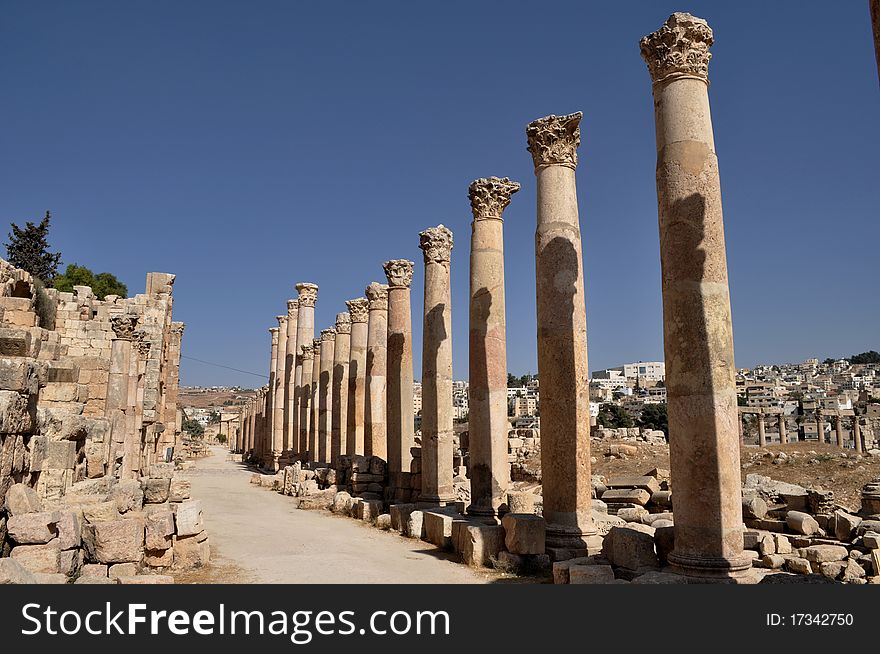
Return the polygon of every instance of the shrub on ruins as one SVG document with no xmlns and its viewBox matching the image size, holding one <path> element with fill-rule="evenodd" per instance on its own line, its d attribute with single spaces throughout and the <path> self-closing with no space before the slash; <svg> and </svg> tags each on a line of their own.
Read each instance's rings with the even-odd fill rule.
<svg viewBox="0 0 880 654">
<path fill-rule="evenodd" d="M 110 273 L 104 272 L 96 274 L 86 267 L 75 264 L 69 264 L 64 273 L 55 277 L 54 287 L 63 292 L 73 292 L 75 286 L 90 286 L 97 298 L 102 300 L 108 295 L 116 295 L 122 298 L 127 298 L 127 286 Z"/>
<path fill-rule="evenodd" d="M 633 421 L 629 415 L 622 406 L 609 403 L 605 403 L 600 406 L 599 414 L 596 422 L 601 426 L 607 428 L 626 428 L 633 427 Z"/>
<path fill-rule="evenodd" d="M 218 434 L 216 438 L 217 442 L 221 444 L 221 445 L 226 443 L 227 441 L 227 436 L 224 434 Z"/>
<path fill-rule="evenodd" d="M 188 433 L 193 438 L 201 438 L 204 434 L 204 426 L 198 421 L 190 419 L 185 419 L 182 424 L 182 430 Z"/>
<path fill-rule="evenodd" d="M 48 237 L 51 215 L 48 210 L 39 225 L 28 220 L 23 228 L 12 222 L 11 226 L 12 230 L 8 235 L 8 241 L 6 246 L 8 262 L 14 266 L 24 270 L 45 283 L 51 284 L 56 276 L 61 257 L 60 251 L 53 253 L 49 251 Z"/>
</svg>

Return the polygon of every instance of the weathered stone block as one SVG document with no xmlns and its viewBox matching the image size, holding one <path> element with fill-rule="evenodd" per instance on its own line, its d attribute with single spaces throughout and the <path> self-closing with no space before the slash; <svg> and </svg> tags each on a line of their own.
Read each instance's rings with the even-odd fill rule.
<svg viewBox="0 0 880 654">
<path fill-rule="evenodd" d="M 174 545 L 174 566 L 180 569 L 197 568 L 206 565 L 210 560 L 210 546 L 205 534 L 201 533 L 192 536 L 182 537 L 176 537 Z"/>
<path fill-rule="evenodd" d="M 458 516 L 457 512 L 442 508 L 438 509 L 427 509 L 422 511 L 423 515 L 424 529 L 425 534 L 424 539 L 441 549 L 450 549 L 452 545 L 452 526 L 454 516 Z"/>
<path fill-rule="evenodd" d="M 807 559 L 798 557 L 787 558 L 786 567 L 791 572 L 801 574 L 811 574 L 811 567 L 810 563 Z"/>
<path fill-rule="evenodd" d="M 159 478 L 170 479 L 174 476 L 175 468 L 174 463 L 154 463 L 149 466 L 148 477 L 153 478 Z"/>
<path fill-rule="evenodd" d="M 27 394 L 37 394 L 41 380 L 45 380 L 46 374 L 46 367 L 44 363 L 24 358 L 0 358 L 0 390 L 11 391 Z"/>
<path fill-rule="evenodd" d="M 112 579 L 122 576 L 131 576 L 137 574 L 137 565 L 134 563 L 128 562 L 130 563 L 122 563 L 110 565 L 108 569 L 108 576 Z"/>
<path fill-rule="evenodd" d="M 391 518 L 390 514 L 384 513 L 377 516 L 376 521 L 376 527 L 382 530 L 387 530 L 391 529 Z"/>
<path fill-rule="evenodd" d="M 169 500 L 169 494 L 171 482 L 171 478 L 146 478 L 141 481 L 145 503 L 163 503 Z"/>
<path fill-rule="evenodd" d="M 169 584 L 173 584 L 174 580 L 173 576 L 167 575 L 145 574 L 143 575 L 120 576 L 117 579 L 118 584 L 125 585 L 146 585 Z"/>
<path fill-rule="evenodd" d="M 0 391 L 0 434 L 28 434 L 33 431 L 35 424 L 35 416 L 29 403 L 27 396 L 14 391 Z"/>
<path fill-rule="evenodd" d="M 848 552 L 846 547 L 835 545 L 822 544 L 818 545 L 814 545 L 801 549 L 801 553 L 803 557 L 812 563 L 820 563 L 839 561 L 847 558 Z"/>
<path fill-rule="evenodd" d="M 12 516 L 41 511 L 42 504 L 38 495 L 33 489 L 21 483 L 16 483 L 11 486 L 6 493 L 5 502 L 5 506 L 8 513 Z"/>
<path fill-rule="evenodd" d="M 633 570 L 637 570 L 644 567 L 660 567 L 654 544 L 654 529 L 646 525 L 629 523 L 626 526 L 613 527 L 603 541 L 602 554 L 614 565 Z"/>
<path fill-rule="evenodd" d="M 508 513 L 502 519 L 502 523 L 505 533 L 505 544 L 508 551 L 517 554 L 545 554 L 545 540 L 546 524 L 543 518 L 533 514 L 516 514 Z"/>
<path fill-rule="evenodd" d="M 487 567 L 491 565 L 491 561 L 498 556 L 499 552 L 504 549 L 505 529 L 499 525 L 468 524 L 464 527 L 459 544 L 460 548 L 459 552 L 464 564 L 474 567 Z"/>
<path fill-rule="evenodd" d="M 144 565 L 155 568 L 161 568 L 170 567 L 174 564 L 173 547 L 162 550 L 145 550 Z"/>
<path fill-rule="evenodd" d="M 176 530 L 177 536 L 189 536 L 198 534 L 202 532 L 204 528 L 202 517 L 201 501 L 197 500 L 189 500 L 179 504 L 175 513 Z"/>
<path fill-rule="evenodd" d="M 786 523 L 789 529 L 796 533 L 802 534 L 807 536 L 811 536 L 818 533 L 820 529 L 818 522 L 811 516 L 806 513 L 798 511 L 789 511 L 786 515 Z"/>
<path fill-rule="evenodd" d="M 356 518 L 368 522 L 373 522 L 382 513 L 383 503 L 381 500 L 363 500 L 356 506 Z"/>
<path fill-rule="evenodd" d="M 38 583 L 34 574 L 19 561 L 15 559 L 7 557 L 8 558 L 0 558 L 0 585 L 13 584 L 33 584 Z"/>
<path fill-rule="evenodd" d="M 331 510 L 335 513 L 346 515 L 350 514 L 352 503 L 352 497 L 347 491 L 340 491 L 335 494 Z"/>
<path fill-rule="evenodd" d="M 404 535 L 413 538 L 420 539 L 425 538 L 424 517 L 423 511 L 419 510 L 412 510 L 406 517 L 406 525 Z"/>
<path fill-rule="evenodd" d="M 139 562 L 143 554 L 145 527 L 143 517 L 132 517 L 106 522 L 99 522 L 94 525 L 94 537 L 95 557 L 99 563 L 108 563 Z"/>
<path fill-rule="evenodd" d="M 81 576 L 86 577 L 90 576 L 103 577 L 107 577 L 108 575 L 109 566 L 105 564 L 84 564 L 81 569 Z"/>
<path fill-rule="evenodd" d="M 135 480 L 119 480 L 113 487 L 110 492 L 108 499 L 116 502 L 116 506 L 118 513 L 126 513 L 132 511 L 141 511 L 144 500 L 144 494 L 140 483 Z"/>
<path fill-rule="evenodd" d="M 837 539 L 843 541 L 848 542 L 853 538 L 858 527 L 862 521 L 861 517 L 855 516 L 839 509 L 834 512 L 834 532 Z"/>
<path fill-rule="evenodd" d="M 605 584 L 613 582 L 615 578 L 613 568 L 609 565 L 573 565 L 569 567 L 569 584 Z"/>
<path fill-rule="evenodd" d="M 416 505 L 410 503 L 402 504 L 394 504 L 390 506 L 391 529 L 398 531 L 402 534 L 406 535 L 406 527 L 408 518 L 411 513 L 416 510 Z"/>
<path fill-rule="evenodd" d="M 18 545 L 11 550 L 10 556 L 33 573 L 58 573 L 60 570 L 60 551 L 55 540 L 47 544 L 23 545 Z"/>
<path fill-rule="evenodd" d="M 168 550 L 172 545 L 172 539 L 175 529 L 174 517 L 172 511 L 160 511 L 151 513 L 146 517 L 145 526 L 145 544 L 147 549 L 152 550 Z"/>
<path fill-rule="evenodd" d="M 86 522 L 93 524 L 97 523 L 117 520 L 120 516 L 118 509 L 118 501 L 107 501 L 105 502 L 99 502 L 82 506 L 83 515 Z"/>
<path fill-rule="evenodd" d="M 627 522 L 632 522 L 641 523 L 649 514 L 648 510 L 639 506 L 640 507 L 624 508 L 618 510 L 616 516 L 621 519 Z"/>
<path fill-rule="evenodd" d="M 181 502 L 191 498 L 191 483 L 189 480 L 172 478 L 169 489 L 168 500 L 172 502 Z"/>
<path fill-rule="evenodd" d="M 606 485 L 607 489 L 642 489 L 652 494 L 661 490 L 658 479 L 652 476 L 622 476 L 610 478 Z"/>
<path fill-rule="evenodd" d="M 57 537 L 57 514 L 52 512 L 38 512 L 10 516 L 7 522 L 7 529 L 9 537 L 18 544 L 44 544 Z"/>
</svg>

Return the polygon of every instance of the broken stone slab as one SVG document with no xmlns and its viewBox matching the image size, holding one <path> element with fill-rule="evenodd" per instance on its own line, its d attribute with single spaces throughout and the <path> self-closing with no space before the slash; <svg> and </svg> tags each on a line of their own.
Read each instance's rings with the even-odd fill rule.
<svg viewBox="0 0 880 654">
<path fill-rule="evenodd" d="M 201 533 L 204 528 L 202 514 L 202 506 L 200 500 L 188 500 L 177 505 L 175 516 L 176 531 L 177 535 L 182 537 L 195 535 Z"/>
<path fill-rule="evenodd" d="M 661 490 L 658 479 L 653 476 L 647 475 L 645 476 L 625 476 L 613 477 L 608 480 L 606 484 L 607 488 L 612 490 L 621 489 L 642 489 L 652 494 Z"/>
<path fill-rule="evenodd" d="M 153 478 L 165 478 L 170 479 L 174 477 L 175 467 L 173 463 L 154 463 L 149 466 L 148 473 L 148 477 Z"/>
<path fill-rule="evenodd" d="M 865 548 L 869 549 L 880 549 L 880 533 L 872 532 L 866 532 L 862 537 L 862 543 Z"/>
<path fill-rule="evenodd" d="M 86 577 L 91 576 L 104 577 L 108 577 L 109 566 L 105 564 L 84 564 L 81 569 L 81 576 Z"/>
<path fill-rule="evenodd" d="M 609 565 L 609 561 L 605 557 L 598 555 L 592 555 L 590 556 L 573 558 L 562 561 L 557 561 L 552 563 L 552 569 L 554 584 L 566 584 L 570 583 L 570 578 L 569 574 L 572 566 L 580 566 Z"/>
<path fill-rule="evenodd" d="M 145 549 L 144 556 L 144 565 L 153 568 L 159 568 L 172 567 L 174 560 L 173 547 L 170 547 L 164 550 L 157 550 Z"/>
<path fill-rule="evenodd" d="M 5 358 L 0 358 L 0 390 L 13 391 L 25 394 L 38 394 L 41 383 L 45 383 L 46 379 L 47 367 L 45 363 L 25 358 Z"/>
<path fill-rule="evenodd" d="M 849 542 L 854 536 L 859 525 L 862 521 L 861 517 L 850 514 L 839 509 L 834 512 L 833 517 L 834 522 L 833 527 L 834 534 L 838 540 Z"/>
<path fill-rule="evenodd" d="M 176 536 L 173 549 L 174 553 L 174 567 L 178 569 L 183 569 L 198 568 L 207 564 L 210 560 L 210 547 L 206 534 L 203 532 L 197 535 L 182 537 Z"/>
<path fill-rule="evenodd" d="M 108 578 L 114 579 L 123 576 L 131 576 L 136 575 L 138 571 L 136 563 L 120 563 L 118 564 L 110 565 L 108 569 Z"/>
<path fill-rule="evenodd" d="M 357 504 L 355 517 L 360 520 L 367 522 L 374 522 L 382 512 L 383 506 L 383 502 L 380 500 L 363 500 Z"/>
<path fill-rule="evenodd" d="M 801 574 L 811 574 L 812 571 L 810 563 L 807 559 L 799 557 L 787 558 L 786 567 L 790 572 Z"/>
<path fill-rule="evenodd" d="M 401 503 L 399 504 L 392 504 L 390 507 L 391 530 L 392 529 L 406 535 L 406 526 L 408 517 L 413 511 L 417 510 L 417 505 L 410 503 Z"/>
<path fill-rule="evenodd" d="M 107 501 L 105 502 L 99 502 L 88 505 L 82 505 L 83 516 L 86 522 L 93 524 L 97 523 L 117 520 L 120 516 L 118 509 L 118 503 L 115 501 Z"/>
<path fill-rule="evenodd" d="M 615 578 L 612 566 L 608 565 L 571 565 L 568 572 L 570 584 L 603 584 L 612 583 Z"/>
<path fill-rule="evenodd" d="M 528 555 L 545 553 L 545 544 L 546 524 L 543 517 L 532 514 L 519 514 L 507 513 L 502 519 L 502 524 L 505 534 L 504 542 L 508 551 L 515 554 Z"/>
<path fill-rule="evenodd" d="M 7 558 L 0 558 L 0 585 L 11 584 L 33 584 L 37 583 L 35 575 L 19 561 L 13 558 L 5 557 Z"/>
<path fill-rule="evenodd" d="M 616 516 L 621 519 L 627 522 L 641 522 L 649 515 L 650 515 L 648 510 L 640 506 L 636 507 L 618 509 Z"/>
<path fill-rule="evenodd" d="M 663 521 L 673 522 L 673 513 L 669 512 L 648 514 L 643 516 L 641 522 L 650 526 L 656 526 L 655 523 Z"/>
<path fill-rule="evenodd" d="M 73 583 L 79 585 L 116 585 L 116 581 L 112 580 L 107 577 L 91 576 L 81 576 Z"/>
<path fill-rule="evenodd" d="M 628 523 L 627 525 L 612 528 L 604 540 L 602 548 L 602 553 L 613 565 L 631 570 L 636 570 L 646 567 L 659 567 L 659 560 L 656 553 L 654 542 L 654 536 L 655 530 L 649 526 L 635 523 Z"/>
<path fill-rule="evenodd" d="M 608 504 L 615 503 L 625 503 L 643 506 L 649 502 L 651 498 L 651 494 L 647 491 L 642 489 L 611 489 L 606 491 L 602 494 L 601 499 Z"/>
<path fill-rule="evenodd" d="M 387 513 L 382 513 L 376 517 L 376 528 L 383 530 L 391 530 L 391 515 Z"/>
<path fill-rule="evenodd" d="M 139 562 L 143 554 L 145 527 L 144 519 L 140 517 L 128 517 L 117 520 L 105 522 L 99 522 L 93 525 L 94 531 L 94 539 L 95 557 L 98 562 L 110 564 L 112 563 Z"/>
<path fill-rule="evenodd" d="M 758 519 L 763 519 L 767 515 L 768 507 L 766 502 L 760 496 L 756 495 L 752 497 L 744 497 L 742 501 L 743 518 Z"/>
<path fill-rule="evenodd" d="M 352 497 L 347 491 L 339 491 L 334 496 L 333 503 L 331 509 L 334 513 L 346 515 L 350 515 L 352 504 Z"/>
<path fill-rule="evenodd" d="M 411 538 L 422 539 L 426 537 L 424 522 L 424 512 L 420 510 L 412 510 L 406 517 L 406 526 L 404 535 Z"/>
<path fill-rule="evenodd" d="M 819 533 L 820 527 L 817 521 L 813 517 L 806 513 L 798 511 L 788 511 L 786 515 L 786 524 L 793 532 L 809 536 L 811 536 Z"/>
<path fill-rule="evenodd" d="M 117 578 L 117 583 L 124 585 L 145 585 L 168 584 L 173 584 L 174 580 L 173 576 L 167 575 L 159 575 L 149 574 L 147 575 L 141 575 L 121 576 Z"/>
<path fill-rule="evenodd" d="M 35 404 L 31 406 L 28 397 L 17 392 L 0 390 L 0 434 L 29 434 L 33 432 L 36 423 Z"/>
<path fill-rule="evenodd" d="M 12 516 L 42 511 L 42 503 L 36 491 L 22 483 L 15 483 L 7 490 L 5 500 L 5 507 L 8 514 Z"/>
<path fill-rule="evenodd" d="M 813 545 L 805 548 L 801 548 L 801 555 L 811 563 L 820 563 L 839 561 L 846 559 L 849 553 L 846 547 L 838 545 L 833 545 L 824 544 L 820 545 Z"/>
</svg>

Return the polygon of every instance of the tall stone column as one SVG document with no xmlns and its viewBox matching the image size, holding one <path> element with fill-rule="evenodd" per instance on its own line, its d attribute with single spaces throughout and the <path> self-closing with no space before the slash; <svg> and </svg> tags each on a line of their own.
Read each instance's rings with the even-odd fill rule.
<svg viewBox="0 0 880 654">
<path fill-rule="evenodd" d="M 311 346 L 314 336 L 314 309 L 317 298 L 318 288 L 316 284 L 305 282 L 299 282 L 295 287 L 298 292 L 298 302 L 296 344 L 295 352 L 297 357 L 294 363 L 294 394 L 293 403 L 296 408 L 293 416 L 294 432 L 300 434 L 300 440 L 298 444 L 292 447 L 296 450 L 296 454 L 304 454 L 308 449 L 308 443 L 307 436 L 308 432 L 309 416 L 300 414 L 299 409 L 303 404 L 304 399 L 310 407 L 310 398 L 300 398 L 300 389 L 304 386 L 311 386 L 311 366 L 307 377 L 303 370 L 304 364 L 302 359 L 305 344 Z M 303 423 L 307 429 L 303 431 Z M 301 437 L 306 434 L 305 440 Z"/>
<path fill-rule="evenodd" d="M 736 428 L 737 408 L 734 355 L 719 175 L 709 106 L 707 73 L 713 34 L 706 22 L 685 13 L 674 13 L 659 30 L 641 39 L 640 48 L 652 78 L 658 155 L 656 176 L 658 199 L 664 321 L 664 340 L 672 481 L 675 488 L 675 547 L 667 560 L 683 574 L 699 577 L 724 578 L 746 573 L 751 563 L 743 554 L 740 462 Z"/>
<path fill-rule="evenodd" d="M 283 437 L 281 461 L 284 466 L 291 463 L 297 448 L 297 436 L 294 430 L 294 423 L 293 416 L 295 408 L 294 397 L 295 390 L 294 385 L 295 380 L 297 325 L 299 301 L 295 299 L 288 299 L 287 304 L 286 339 L 285 361 L 283 383 L 284 390 L 283 405 Z"/>
<path fill-rule="evenodd" d="M 778 416 L 778 429 L 780 437 L 781 444 L 787 444 L 788 440 L 786 428 L 786 422 L 784 413 L 780 413 Z"/>
<path fill-rule="evenodd" d="M 108 465 L 107 474 L 124 479 L 135 479 L 134 442 L 137 436 L 127 414 L 131 413 L 130 381 L 133 352 L 132 342 L 135 336 L 138 317 L 128 313 L 111 317 L 111 326 L 114 333 L 111 348 L 105 415 L 110 420 L 111 430 L 104 455 Z"/>
<path fill-rule="evenodd" d="M 387 286 L 374 281 L 366 287 L 365 294 L 369 303 L 369 314 L 365 371 L 365 383 L 366 387 L 364 417 L 364 456 L 376 456 L 387 461 L 386 395 L 387 389 L 386 379 L 387 371 L 387 326 L 388 292 Z"/>
<path fill-rule="evenodd" d="M 563 558 L 597 545 L 591 511 L 590 428 L 586 322 L 582 254 L 576 188 L 577 148 L 580 142 L 581 112 L 564 116 L 549 116 L 530 123 L 527 128 L 528 148 L 533 158 L 537 183 L 536 284 L 538 367 L 541 389 L 542 476 L 548 552 L 553 558 Z"/>
<path fill-rule="evenodd" d="M 314 361 L 313 359 L 312 375 L 310 387 L 311 397 L 311 408 L 309 430 L 309 446 L 310 460 L 314 462 L 320 462 L 319 428 L 320 412 L 320 388 L 322 341 L 320 338 L 314 338 L 313 343 Z"/>
<path fill-rule="evenodd" d="M 839 413 L 834 415 L 834 420 L 836 439 L 838 448 L 843 449 L 845 448 L 845 443 L 842 419 L 842 417 Z"/>
<path fill-rule="evenodd" d="M 300 403 L 298 414 L 298 423 L 300 432 L 300 460 L 305 461 L 314 460 L 312 454 L 309 450 L 309 437 L 312 400 L 311 385 L 314 363 L 314 348 L 311 342 L 301 347 L 301 378 L 302 382 L 299 393 Z"/>
<path fill-rule="evenodd" d="M 268 387 L 265 420 L 266 426 L 264 434 L 264 441 L 263 458 L 260 465 L 274 471 L 273 462 L 273 454 L 275 411 L 275 391 L 277 384 L 277 379 L 276 375 L 277 371 L 279 334 L 279 328 L 274 327 L 269 329 L 271 336 L 271 349 L 269 383 Z"/>
<path fill-rule="evenodd" d="M 332 377 L 332 400 L 330 462 L 331 467 L 337 470 L 340 455 L 346 454 L 346 437 L 348 402 L 348 373 L 350 357 L 351 324 L 351 318 L 348 312 L 337 313 L 336 320 L 336 338 L 334 350 Z"/>
<path fill-rule="evenodd" d="M 365 431 L 366 373 L 369 309 L 369 301 L 365 298 L 357 298 L 346 302 L 351 318 L 350 353 L 347 384 L 348 400 L 345 434 L 346 443 L 345 452 L 350 455 L 363 455 L 365 451 Z M 382 397 L 382 406 L 384 411 L 384 397 Z"/>
<path fill-rule="evenodd" d="M 385 262 L 383 266 L 388 282 L 387 389 L 386 408 L 388 454 L 387 462 L 390 486 L 395 489 L 395 498 L 400 497 L 402 473 L 410 473 L 412 458 L 411 449 L 414 445 L 413 378 L 411 304 L 410 291 L 414 262 L 400 259 Z"/>
<path fill-rule="evenodd" d="M 335 356 L 335 346 L 336 332 L 335 328 L 329 328 L 321 331 L 321 357 L 319 377 L 319 411 L 318 434 L 318 461 L 330 464 L 330 458 L 332 427 L 332 383 L 333 367 Z"/>
<path fill-rule="evenodd" d="M 757 413 L 758 428 L 759 446 L 761 447 L 765 447 L 767 442 L 766 439 L 766 431 L 764 414 L 761 412 Z"/>
<path fill-rule="evenodd" d="M 826 425 L 823 412 L 821 409 L 817 409 L 816 412 L 817 434 L 819 442 L 825 444 L 825 427 Z"/>
<path fill-rule="evenodd" d="M 503 230 L 502 214 L 521 185 L 506 178 L 491 177 L 475 180 L 469 187 L 469 198 L 473 216 L 470 258 L 469 367 L 469 474 L 471 480 L 471 502 L 467 513 L 479 517 L 496 518 L 500 506 L 505 503 L 510 479 L 510 465 L 508 459 L 508 438 L 509 424 L 507 411 L 506 311 L 504 277 Z"/>
<path fill-rule="evenodd" d="M 855 452 L 861 454 L 863 450 L 863 446 L 862 445 L 860 427 L 858 415 L 854 415 L 852 418 L 852 424 L 851 426 L 854 443 Z"/>
<path fill-rule="evenodd" d="M 456 502 L 453 484 L 453 451 L 452 358 L 450 264 L 453 234 L 446 226 L 440 225 L 420 232 L 420 248 L 423 252 L 425 265 L 422 369 L 422 391 L 421 492 L 419 499 L 420 503 L 442 506 Z M 402 406 L 401 411 L 412 415 L 413 405 L 411 400 L 409 406 Z"/>
<path fill-rule="evenodd" d="M 273 405 L 272 461 L 272 470 L 279 471 L 280 459 L 283 451 L 284 433 L 284 426 L 285 368 L 287 356 L 287 316 L 275 316 L 278 323 L 278 342 L 276 360 L 275 381 Z"/>
</svg>

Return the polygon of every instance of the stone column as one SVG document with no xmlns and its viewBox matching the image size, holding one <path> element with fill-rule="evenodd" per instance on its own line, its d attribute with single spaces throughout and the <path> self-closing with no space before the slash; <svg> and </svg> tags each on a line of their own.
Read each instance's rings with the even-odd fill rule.
<svg viewBox="0 0 880 654">
<path fill-rule="evenodd" d="M 366 287 L 365 291 L 369 304 L 369 316 L 365 368 L 365 382 L 366 388 L 364 414 L 364 456 L 376 456 L 387 461 L 386 398 L 387 350 L 387 329 L 388 289 L 386 285 L 374 282 Z"/>
<path fill-rule="evenodd" d="M 337 313 L 336 320 L 336 338 L 335 343 L 332 376 L 332 395 L 330 465 L 337 470 L 340 455 L 346 454 L 346 438 L 348 399 L 348 373 L 350 357 L 351 319 L 349 312 Z"/>
<path fill-rule="evenodd" d="M 273 462 L 274 426 L 275 418 L 275 391 L 277 383 L 277 370 L 279 334 L 279 328 L 274 327 L 269 329 L 271 336 L 271 349 L 269 383 L 268 388 L 266 402 L 264 441 L 263 458 L 261 462 L 262 466 L 274 471 Z"/>
<path fill-rule="evenodd" d="M 825 423 L 824 414 L 821 409 L 817 409 L 816 412 L 817 434 L 819 442 L 825 444 Z"/>
<path fill-rule="evenodd" d="M 298 420 L 300 431 L 300 460 L 305 461 L 313 460 L 309 449 L 309 434 L 312 402 L 311 383 L 314 360 L 314 346 L 310 343 L 301 347 L 302 357 L 302 384 L 300 390 L 300 405 L 298 413 Z"/>
<path fill-rule="evenodd" d="M 311 385 L 311 366 L 308 375 L 303 372 L 304 364 L 302 358 L 305 351 L 303 346 L 311 346 L 314 336 L 314 309 L 317 298 L 318 286 L 312 283 L 302 282 L 295 285 L 299 295 L 298 300 L 296 347 L 295 351 L 297 358 L 294 362 L 294 394 L 293 403 L 296 408 L 293 417 L 294 433 L 300 435 L 299 443 L 292 446 L 296 454 L 302 455 L 308 451 L 308 434 L 309 416 L 298 413 L 304 403 L 311 407 L 310 398 L 300 397 L 301 387 Z"/>
<path fill-rule="evenodd" d="M 389 483 L 395 490 L 394 498 L 399 498 L 402 489 L 403 473 L 409 476 L 412 459 L 411 449 L 414 445 L 413 383 L 411 302 L 410 291 L 414 262 L 401 259 L 384 262 L 383 266 L 388 282 L 387 388 L 386 407 Z"/>
<path fill-rule="evenodd" d="M 329 464 L 331 460 L 330 454 L 331 448 L 332 422 L 332 384 L 333 368 L 335 357 L 335 346 L 336 332 L 335 328 L 329 328 L 321 331 L 321 354 L 318 391 L 319 397 L 318 444 L 318 461 Z"/>
<path fill-rule="evenodd" d="M 312 342 L 314 356 L 310 389 L 310 405 L 311 409 L 309 419 L 309 445 L 308 450 L 310 454 L 310 460 L 314 462 L 321 462 L 319 457 L 320 453 L 319 438 L 320 403 L 320 386 L 321 364 L 322 342 L 320 338 L 314 338 Z"/>
<path fill-rule="evenodd" d="M 759 447 L 765 447 L 767 442 L 766 437 L 765 420 L 763 412 L 757 412 Z"/>
<path fill-rule="evenodd" d="M 668 561 L 682 573 L 698 577 L 725 578 L 747 573 L 751 563 L 743 554 L 740 464 L 736 425 L 737 409 L 733 339 L 719 177 L 709 105 L 707 72 L 713 35 L 706 22 L 685 13 L 674 13 L 659 30 L 641 39 L 640 48 L 652 78 L 658 155 L 656 176 L 658 197 L 664 319 L 664 341 L 670 441 L 671 474 L 675 491 L 675 547 Z"/>
<path fill-rule="evenodd" d="M 274 395 L 273 404 L 272 460 L 272 470 L 279 470 L 280 460 L 284 447 L 284 424 L 285 368 L 287 356 L 287 316 L 275 316 L 278 323 L 278 340 L 276 361 Z"/>
<path fill-rule="evenodd" d="M 563 116 L 549 116 L 532 122 L 527 128 L 528 147 L 534 162 L 537 186 L 536 275 L 538 367 L 541 389 L 542 474 L 548 553 L 556 559 L 582 554 L 585 549 L 596 547 L 596 531 L 591 514 L 591 477 L 587 341 L 582 254 L 576 188 L 577 148 L 580 142 L 579 125 L 582 113 Z"/>
<path fill-rule="evenodd" d="M 281 461 L 283 465 L 289 465 L 293 460 L 297 447 L 297 436 L 294 430 L 294 422 L 293 417 L 295 409 L 294 396 L 294 386 L 295 378 L 297 326 L 299 301 L 295 299 L 288 299 L 287 304 L 286 339 L 285 361 L 283 383 L 284 390 L 283 405 L 283 437 Z"/>
<path fill-rule="evenodd" d="M 861 454 L 863 451 L 860 429 L 859 419 L 857 415 L 852 416 L 852 424 L 851 426 L 854 443 L 855 452 Z"/>
<path fill-rule="evenodd" d="M 111 324 L 114 334 L 111 347 L 105 415 L 110 420 L 111 430 L 104 453 L 108 475 L 126 479 L 135 479 L 134 440 L 137 436 L 129 426 L 127 415 L 130 410 L 130 376 L 133 348 L 132 344 L 135 334 L 138 317 L 128 313 L 111 317 Z M 117 462 L 121 465 L 117 472 L 116 466 Z"/>
<path fill-rule="evenodd" d="M 500 506 L 505 503 L 510 477 L 510 465 L 508 459 L 508 442 L 506 332 L 502 211 L 510 204 L 512 194 L 520 190 L 520 184 L 505 178 L 490 177 L 476 180 L 469 187 L 469 196 L 473 217 L 470 253 L 469 370 L 469 474 L 471 480 L 471 502 L 467 513 L 479 517 L 496 518 Z"/>
<path fill-rule="evenodd" d="M 369 301 L 365 298 L 357 298 L 346 302 L 351 318 L 350 353 L 347 384 L 348 398 L 345 433 L 345 453 L 349 455 L 363 455 L 365 450 L 365 419 L 367 342 L 368 337 Z M 381 404 L 384 410 L 384 395 Z"/>
<path fill-rule="evenodd" d="M 786 426 L 785 413 L 778 414 L 778 428 L 780 439 L 781 444 L 787 444 L 788 440 Z"/>
<path fill-rule="evenodd" d="M 841 449 L 845 449 L 845 443 L 842 419 L 842 417 L 839 413 L 834 415 L 834 421 L 837 445 Z"/>
<path fill-rule="evenodd" d="M 422 370 L 421 477 L 420 502 L 428 505 L 443 506 L 456 502 L 453 484 L 453 451 L 452 358 L 450 265 L 453 233 L 442 224 L 420 232 L 420 248 L 423 252 L 425 265 Z M 409 406 L 403 405 L 400 410 L 412 416 L 413 406 L 411 398 Z"/>
</svg>

